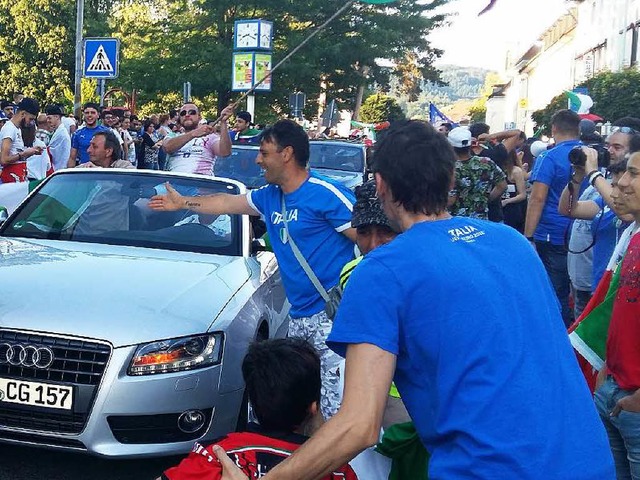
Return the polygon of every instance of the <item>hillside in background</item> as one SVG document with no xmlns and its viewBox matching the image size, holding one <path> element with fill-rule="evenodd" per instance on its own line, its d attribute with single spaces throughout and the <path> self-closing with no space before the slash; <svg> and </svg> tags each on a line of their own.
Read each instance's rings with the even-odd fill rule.
<svg viewBox="0 0 640 480">
<path fill-rule="evenodd" d="M 448 84 L 442 87 L 429 82 L 422 83 L 422 92 L 416 102 L 409 102 L 406 96 L 397 95 L 398 102 L 405 112 L 408 118 L 418 118 L 428 120 L 429 105 L 431 101 L 446 114 L 456 121 L 468 115 L 468 111 L 474 100 L 482 96 L 486 80 L 491 71 L 473 67 L 464 67 L 449 65 L 438 66 L 442 72 L 441 79 Z"/>
</svg>

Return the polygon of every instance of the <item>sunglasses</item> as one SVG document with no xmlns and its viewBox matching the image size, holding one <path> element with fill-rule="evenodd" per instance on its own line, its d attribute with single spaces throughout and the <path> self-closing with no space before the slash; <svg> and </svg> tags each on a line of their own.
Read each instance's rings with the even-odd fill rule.
<svg viewBox="0 0 640 480">
<path fill-rule="evenodd" d="M 630 127 L 626 127 L 622 126 L 624 127 L 613 127 L 611 131 L 611 133 L 616 133 L 618 132 L 626 134 L 634 134 L 638 133 L 636 130 Z"/>
<path fill-rule="evenodd" d="M 190 109 L 192 110 L 183 110 L 179 112 L 179 115 L 182 117 L 188 115 L 197 115 L 198 113 L 198 111 L 194 109 Z"/>
</svg>

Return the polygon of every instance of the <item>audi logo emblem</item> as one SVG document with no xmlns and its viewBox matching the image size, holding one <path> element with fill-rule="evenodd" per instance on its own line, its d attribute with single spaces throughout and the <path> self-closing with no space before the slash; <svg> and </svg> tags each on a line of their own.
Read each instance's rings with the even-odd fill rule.
<svg viewBox="0 0 640 480">
<path fill-rule="evenodd" d="M 14 366 L 20 366 L 30 368 L 46 369 L 50 367 L 54 360 L 54 355 L 52 350 L 48 347 L 40 347 L 33 345 L 12 344 L 6 343 L 0 343 L 0 365 L 7 364 Z"/>
</svg>

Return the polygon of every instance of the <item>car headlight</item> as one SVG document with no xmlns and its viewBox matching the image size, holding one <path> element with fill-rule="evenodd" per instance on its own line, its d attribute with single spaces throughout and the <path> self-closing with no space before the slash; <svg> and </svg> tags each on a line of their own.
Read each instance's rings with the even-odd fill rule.
<svg viewBox="0 0 640 480">
<path fill-rule="evenodd" d="M 220 363 L 222 354 L 223 333 L 215 333 L 153 342 L 138 346 L 128 370 L 128 375 L 143 375 L 173 372 L 196 369 Z"/>
</svg>

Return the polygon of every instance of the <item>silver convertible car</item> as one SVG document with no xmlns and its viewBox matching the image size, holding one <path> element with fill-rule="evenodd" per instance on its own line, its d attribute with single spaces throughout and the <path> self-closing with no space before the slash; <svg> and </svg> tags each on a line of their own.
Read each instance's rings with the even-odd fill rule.
<svg viewBox="0 0 640 480">
<path fill-rule="evenodd" d="M 199 215 L 191 211 L 155 212 L 147 207 L 149 197 L 165 190 L 166 181 L 183 194 L 206 195 L 218 193 L 243 194 L 246 186 L 231 180 L 148 171 L 101 169 L 77 169 L 58 172 L 41 184 L 0 227 L 0 441 L 84 452 L 105 457 L 157 456 L 189 452 L 195 439 L 205 442 L 235 429 L 248 413 L 240 366 L 249 342 L 286 335 L 288 307 L 274 255 L 258 246 L 249 216 Z"/>
</svg>

